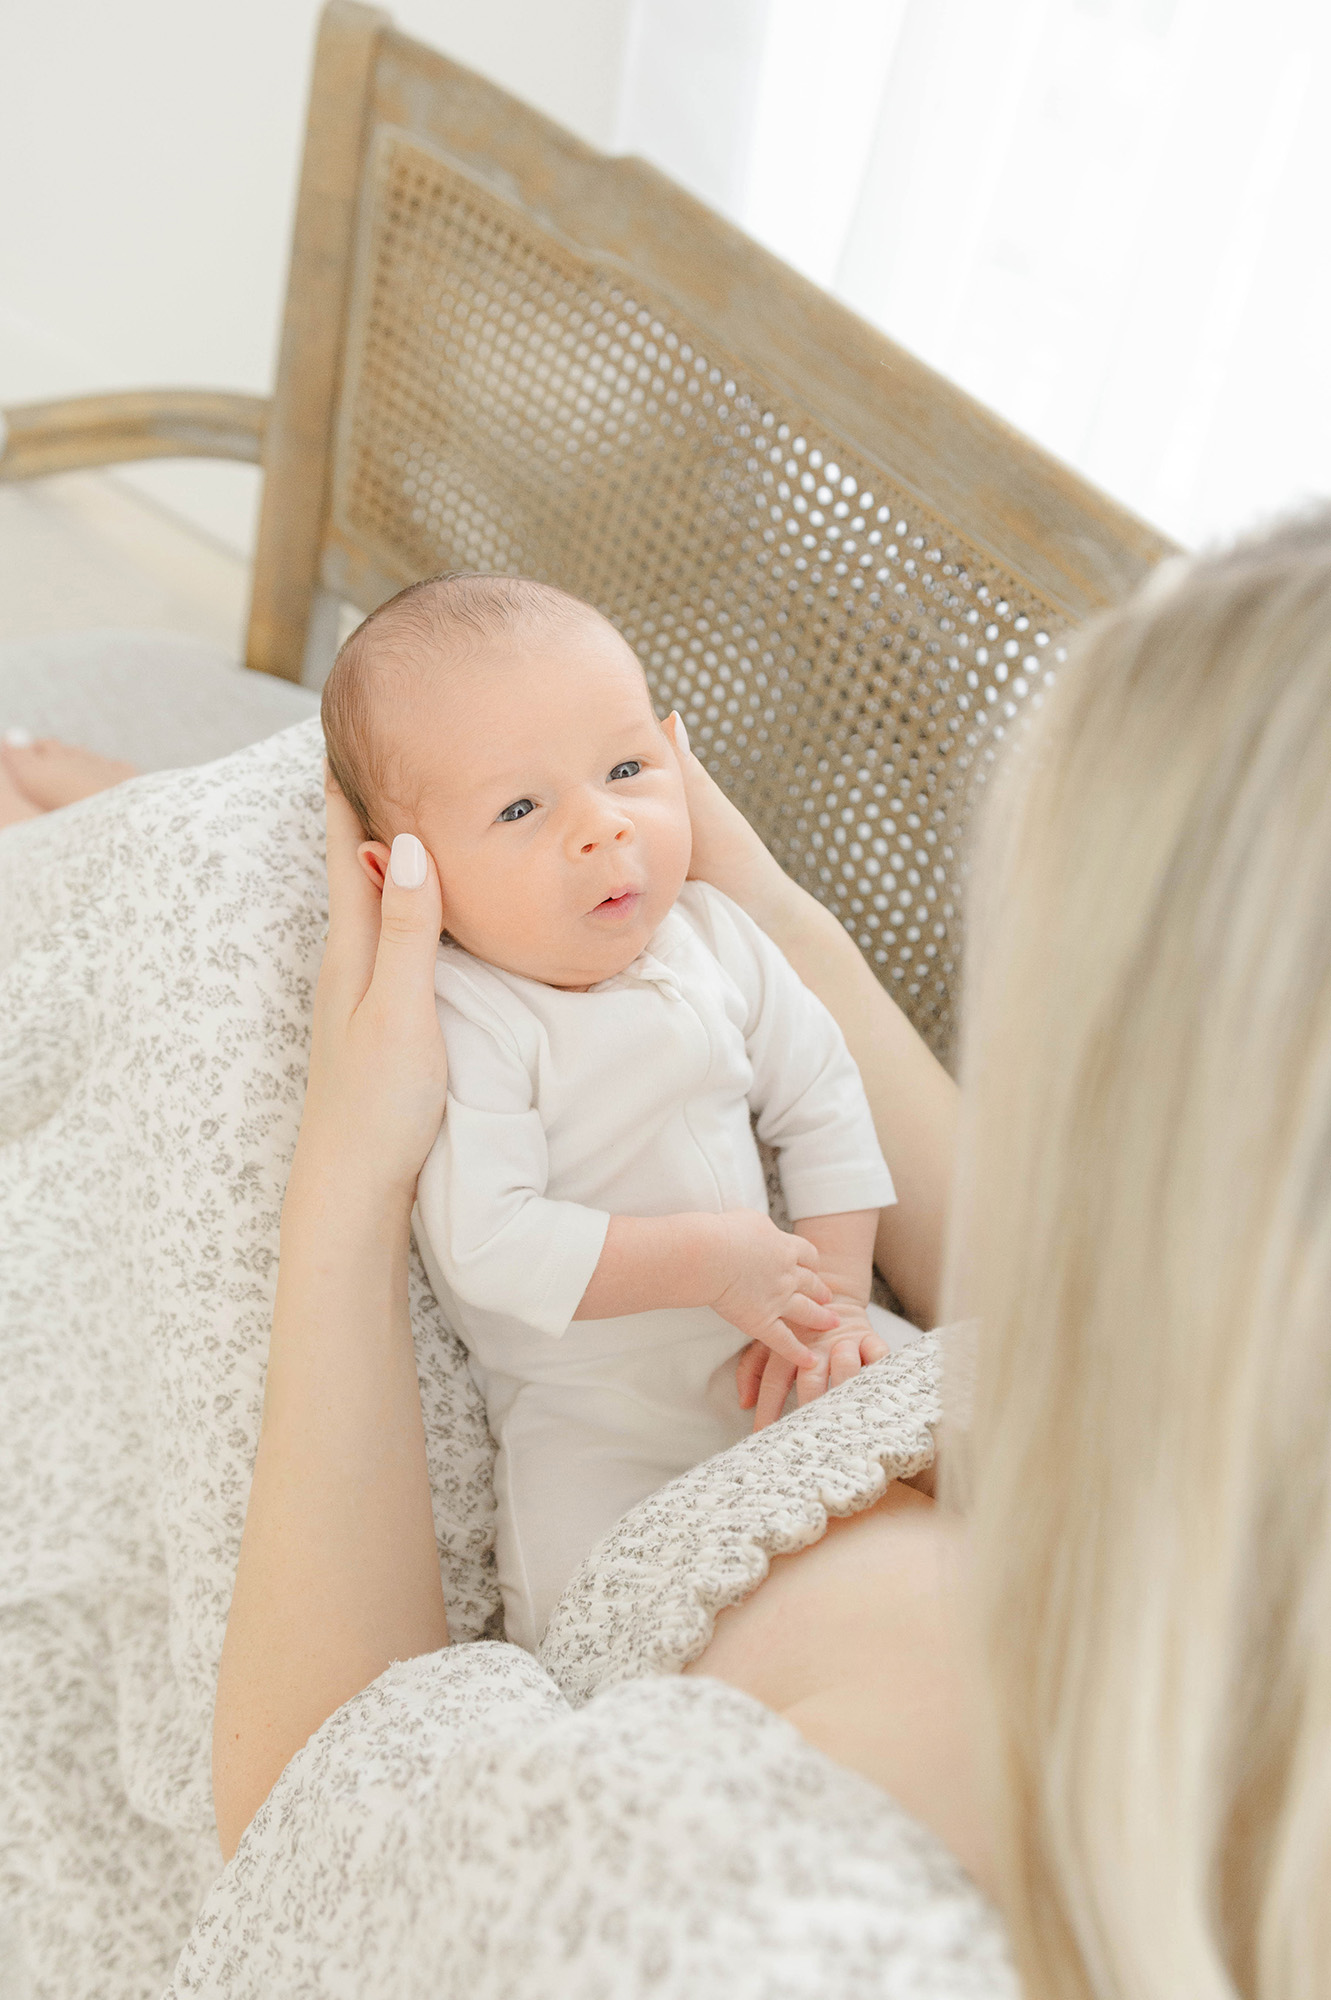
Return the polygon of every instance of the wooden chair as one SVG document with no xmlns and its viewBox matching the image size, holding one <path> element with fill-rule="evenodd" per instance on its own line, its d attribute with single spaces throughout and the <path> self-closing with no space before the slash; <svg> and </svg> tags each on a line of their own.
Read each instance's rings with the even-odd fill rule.
<svg viewBox="0 0 1331 2000">
<path fill-rule="evenodd" d="M 662 711 L 679 707 L 694 744 L 790 872 L 833 908 L 934 1047 L 947 1053 L 958 970 L 962 839 L 972 799 L 999 742 L 1052 674 L 1068 629 L 1136 584 L 1171 545 L 639 160 L 606 158 L 485 81 L 399 33 L 383 12 L 330 0 L 319 33 L 277 383 L 272 400 L 197 391 L 101 396 L 10 411 L 0 479 L 141 458 L 198 455 L 260 460 L 266 476 L 247 642 L 248 666 L 269 675 L 317 680 L 331 653 L 340 598 L 368 611 L 406 582 L 445 569 L 508 570 L 554 581 L 603 608 L 640 654 Z"/>
</svg>

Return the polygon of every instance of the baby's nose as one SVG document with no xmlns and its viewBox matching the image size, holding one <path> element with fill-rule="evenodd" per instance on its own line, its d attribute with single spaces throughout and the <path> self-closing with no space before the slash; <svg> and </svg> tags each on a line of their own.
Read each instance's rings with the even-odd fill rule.
<svg viewBox="0 0 1331 2000">
<path fill-rule="evenodd" d="M 576 843 L 581 856 L 591 855 L 603 846 L 628 842 L 633 838 L 633 824 L 631 818 L 612 800 L 602 797 L 588 802 L 585 813 L 576 829 Z"/>
<path fill-rule="evenodd" d="M 600 844 L 611 844 L 627 841 L 631 830 L 627 823 L 621 822 L 619 825 L 607 828 L 599 839 L 588 839 L 582 844 L 581 851 L 584 855 L 595 852 Z"/>
</svg>

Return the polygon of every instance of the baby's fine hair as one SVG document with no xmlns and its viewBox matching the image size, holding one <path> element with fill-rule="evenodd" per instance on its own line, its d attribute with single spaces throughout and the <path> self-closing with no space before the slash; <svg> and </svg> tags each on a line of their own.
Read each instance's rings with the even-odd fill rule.
<svg viewBox="0 0 1331 2000">
<path fill-rule="evenodd" d="M 321 716 L 329 767 L 370 838 L 388 840 L 385 807 L 407 775 L 395 766 L 397 754 L 388 732 L 376 725 L 383 695 L 424 683 L 496 639 L 602 614 L 558 587 L 523 577 L 447 572 L 409 585 L 368 615 L 341 647 L 322 693 Z"/>
</svg>

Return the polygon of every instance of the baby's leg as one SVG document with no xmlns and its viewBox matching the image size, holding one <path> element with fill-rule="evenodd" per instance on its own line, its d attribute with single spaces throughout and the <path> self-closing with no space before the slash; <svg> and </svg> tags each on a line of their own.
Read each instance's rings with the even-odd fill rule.
<svg viewBox="0 0 1331 2000">
<path fill-rule="evenodd" d="M 508 1639 L 532 1649 L 538 1644 L 563 1588 L 594 1546 L 633 1506 L 687 1469 L 730 1445 L 743 1431 L 705 1409 L 682 1411 L 642 1399 L 614 1384 L 582 1382 L 528 1384 L 519 1391 L 500 1428 L 495 1475 L 498 1512 L 496 1554 Z"/>
</svg>

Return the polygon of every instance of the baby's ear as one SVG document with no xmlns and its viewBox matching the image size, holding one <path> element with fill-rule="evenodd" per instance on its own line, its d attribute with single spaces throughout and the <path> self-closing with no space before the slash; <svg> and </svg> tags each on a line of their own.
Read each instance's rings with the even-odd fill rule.
<svg viewBox="0 0 1331 2000">
<path fill-rule="evenodd" d="M 382 893 L 386 872 L 390 857 L 390 849 L 385 843 L 377 841 L 366 841 L 359 846 L 357 852 L 358 860 L 377 891 Z"/>
</svg>

